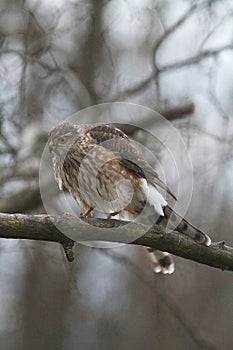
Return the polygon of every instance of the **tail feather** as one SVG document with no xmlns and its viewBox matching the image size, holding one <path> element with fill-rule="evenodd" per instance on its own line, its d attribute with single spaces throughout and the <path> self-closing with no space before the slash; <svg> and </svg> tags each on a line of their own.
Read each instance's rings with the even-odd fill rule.
<svg viewBox="0 0 233 350">
<path fill-rule="evenodd" d="M 169 219 L 169 223 L 172 224 L 172 227 L 179 232 L 190 237 L 198 243 L 208 246 L 212 245 L 211 244 L 211 240 L 209 236 L 205 233 L 200 230 L 183 218 L 178 214 L 177 214 L 171 207 L 167 206 L 164 209 L 164 217 L 160 217 L 158 221 L 159 221 L 159 224 L 163 225 L 167 225 Z"/>
<path fill-rule="evenodd" d="M 142 182 L 142 188 L 143 192 L 149 203 L 160 216 L 164 216 L 163 208 L 168 204 L 161 194 L 157 189 L 157 188 L 150 184 L 149 182 L 149 185 L 145 179 L 143 179 Z"/>
<path fill-rule="evenodd" d="M 194 226 L 185 219 L 175 212 L 174 212 L 172 208 L 166 205 L 163 209 L 164 216 L 160 216 L 157 222 L 160 225 L 167 228 L 169 221 L 169 227 L 183 234 L 188 236 L 194 240 L 198 243 L 203 244 L 210 247 L 211 241 L 209 236 Z M 172 274 L 175 270 L 175 265 L 172 257 L 169 253 L 156 250 L 147 247 L 146 249 L 152 262 L 155 273 Z"/>
<path fill-rule="evenodd" d="M 155 222 L 167 230 L 168 229 L 175 230 L 195 240 L 197 243 L 209 246 L 211 245 L 211 240 L 209 236 L 194 226 L 174 211 L 167 203 L 156 187 L 149 183 L 143 178 L 141 185 L 141 189 L 135 192 L 133 199 L 129 206 L 134 211 L 139 214 L 146 204 L 149 203 L 147 215 L 140 217 L 140 223 L 143 223 L 143 217 L 148 225 L 151 220 L 152 226 Z M 154 271 L 155 273 L 172 274 L 175 270 L 175 265 L 172 256 L 168 253 L 146 247 L 147 252 L 153 265 Z M 120 219 L 127 220 L 134 219 L 134 215 L 124 210 L 118 215 Z M 155 213 L 158 219 L 156 222 Z"/>
<path fill-rule="evenodd" d="M 175 265 L 172 257 L 169 253 L 160 251 L 159 250 L 155 250 L 151 248 L 147 247 L 146 250 L 153 265 L 153 268 L 155 273 L 172 274 L 175 270 Z"/>
</svg>

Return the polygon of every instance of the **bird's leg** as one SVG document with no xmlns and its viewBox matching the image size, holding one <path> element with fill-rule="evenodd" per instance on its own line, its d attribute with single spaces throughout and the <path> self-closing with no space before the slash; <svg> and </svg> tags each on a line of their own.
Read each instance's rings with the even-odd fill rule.
<svg viewBox="0 0 233 350">
<path fill-rule="evenodd" d="M 92 212 L 94 208 L 92 207 L 85 206 L 85 210 L 86 209 L 84 213 L 82 214 L 81 212 L 80 217 L 83 218 L 87 218 L 91 212 Z"/>
<path fill-rule="evenodd" d="M 135 210 L 131 209 L 133 208 L 126 207 L 123 209 L 127 211 L 131 214 L 135 214 L 136 213 Z"/>
<path fill-rule="evenodd" d="M 122 212 L 123 211 L 116 211 L 118 212 L 111 213 L 106 217 L 109 219 L 111 219 L 111 217 L 115 216 Z M 123 209 L 127 211 L 131 214 L 135 214 L 135 211 L 132 209 L 128 207 L 127 207 Z"/>
</svg>

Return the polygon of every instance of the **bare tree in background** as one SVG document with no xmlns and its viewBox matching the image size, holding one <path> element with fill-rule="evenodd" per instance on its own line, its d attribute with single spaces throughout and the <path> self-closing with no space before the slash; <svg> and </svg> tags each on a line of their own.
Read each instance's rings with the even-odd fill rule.
<svg viewBox="0 0 233 350">
<path fill-rule="evenodd" d="M 38 183 L 38 174 L 41 155 L 47 140 L 47 131 L 78 110 L 100 103 L 121 101 L 137 103 L 159 111 L 180 130 L 189 148 L 194 170 L 194 190 L 188 218 L 201 228 L 213 233 L 214 238 L 232 243 L 232 146 L 233 138 L 232 109 L 232 64 L 233 46 L 232 42 L 233 4 L 228 0 L 176 1 L 135 1 L 131 0 L 91 1 L 61 1 L 55 2 L 37 1 L 1 0 L 0 8 L 0 212 L 43 213 Z M 126 247 L 104 252 L 80 246 L 77 253 L 77 261 L 70 265 L 64 260 L 61 249 L 52 243 L 8 242 L 1 240 L 0 252 L 1 266 L 1 286 L 0 341 L 2 349 L 115 349 L 164 349 L 176 345 L 176 349 L 231 349 L 233 316 L 231 309 L 232 276 L 180 260 L 176 274 L 168 279 L 148 273 L 149 264 L 140 248 Z M 153 118 L 149 115 L 141 117 L 141 124 L 156 128 Z M 165 160 L 164 163 L 172 187 L 174 179 Z M 126 132 L 143 141 L 133 128 Z M 183 192 L 187 191 L 185 176 L 183 172 Z M 140 260 L 140 272 L 135 267 Z"/>
</svg>

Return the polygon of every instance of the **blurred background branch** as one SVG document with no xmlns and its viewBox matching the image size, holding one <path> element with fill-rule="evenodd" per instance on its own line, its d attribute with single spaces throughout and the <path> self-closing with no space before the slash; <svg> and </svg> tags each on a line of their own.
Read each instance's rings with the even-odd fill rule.
<svg viewBox="0 0 233 350">
<path fill-rule="evenodd" d="M 155 293 L 155 297 L 160 299 L 161 303 L 164 304 L 175 318 L 182 326 L 193 340 L 196 346 L 201 349 L 206 350 L 217 350 L 217 349 L 214 343 L 204 335 L 198 325 L 194 324 L 192 320 L 189 315 L 185 313 L 182 309 L 180 305 L 173 297 L 171 292 L 162 288 L 161 288 L 160 284 L 149 272 L 145 272 L 142 268 L 128 257 L 123 255 L 116 254 L 108 250 L 104 249 L 100 253 L 108 257 L 108 258 L 121 265 L 131 269 L 132 273 L 133 273 L 142 281 Z"/>
<path fill-rule="evenodd" d="M 53 178 L 45 178 L 44 191 L 50 200 L 48 209 L 43 207 L 40 190 L 42 174 L 51 171 L 51 161 L 41 168 L 41 160 L 45 153 L 48 131 L 74 114 L 82 122 L 87 122 L 82 113 L 93 123 L 102 121 L 99 105 L 92 114 L 92 105 L 113 102 L 128 102 L 133 105 L 146 107 L 147 112 L 138 115 L 121 113 L 115 119 L 108 113 L 107 122 L 118 123 L 133 139 L 144 147 L 148 161 L 180 196 L 179 205 L 186 203 L 186 217 L 198 227 L 211 233 L 214 241 L 224 240 L 233 246 L 232 196 L 233 190 L 232 172 L 233 162 L 233 76 L 232 63 L 233 3 L 228 0 L 146 0 L 142 1 L 126 0 L 66 0 L 53 1 L 23 0 L 0 0 L 0 212 L 34 214 L 59 214 L 71 208 L 76 214 L 81 210 L 66 193 L 59 193 Z M 47 241 L 21 239 L 25 235 L 35 235 L 34 230 L 24 232 L 25 225 L 21 222 L 21 238 L 0 240 L 1 284 L 0 342 L 2 349 L 18 350 L 33 349 L 114 349 L 168 349 L 176 345 L 177 349 L 232 349 L 233 336 L 232 289 L 232 275 L 177 257 L 176 273 L 168 277 L 153 275 L 142 248 L 132 244 L 111 250 L 112 257 L 99 253 L 104 251 L 79 245 L 76 260 L 71 264 L 67 263 L 60 245 Z M 167 236 L 162 247 L 180 255 L 179 243 L 187 244 L 187 255 L 207 259 L 208 255 L 223 251 L 229 255 L 228 249 L 215 246 L 208 248 L 196 246 L 184 237 L 174 234 L 174 244 L 170 248 Z M 188 152 L 194 170 L 190 172 L 175 140 L 171 137 L 165 125 L 176 128 Z M 139 277 L 130 266 L 128 259 L 140 267 Z M 153 111 L 157 111 L 168 120 L 160 124 Z M 165 151 L 161 146 L 159 140 L 165 143 L 169 139 L 171 147 Z M 69 243 L 60 238 L 66 252 L 69 256 Z M 149 244 L 150 238 L 147 234 L 147 241 L 141 239 L 140 244 Z M 176 305 L 175 317 L 169 302 Z M 46 238 L 45 225 L 40 228 Z M 118 254 L 122 264 L 116 264 Z M 149 136 L 156 134 L 158 140 Z"/>
</svg>

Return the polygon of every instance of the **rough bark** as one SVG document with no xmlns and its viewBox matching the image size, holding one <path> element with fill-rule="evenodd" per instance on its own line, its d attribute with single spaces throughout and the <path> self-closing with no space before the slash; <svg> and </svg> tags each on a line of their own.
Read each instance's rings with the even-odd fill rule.
<svg viewBox="0 0 233 350">
<path fill-rule="evenodd" d="M 74 217 L 60 216 L 34 215 L 12 214 L 0 214 L 0 238 L 11 239 L 23 239 L 49 241 L 61 243 L 65 250 L 68 260 L 72 261 L 73 257 L 71 249 L 74 242 L 71 238 L 67 237 L 63 232 L 73 232 L 72 238 L 76 237 L 76 241 L 101 241 L 128 242 L 134 244 L 146 246 L 170 252 L 175 255 L 217 268 L 224 270 L 233 271 L 233 248 L 226 246 L 224 242 L 214 243 L 209 247 L 198 244 L 187 237 L 176 232 L 171 234 L 163 232 L 159 226 L 154 226 L 145 233 L 145 226 L 134 223 L 128 225 L 124 222 L 116 220 L 96 219 L 92 218 L 83 220 L 78 219 Z M 57 227 L 63 227 L 61 232 Z M 120 230 L 116 230 L 121 226 Z"/>
</svg>

